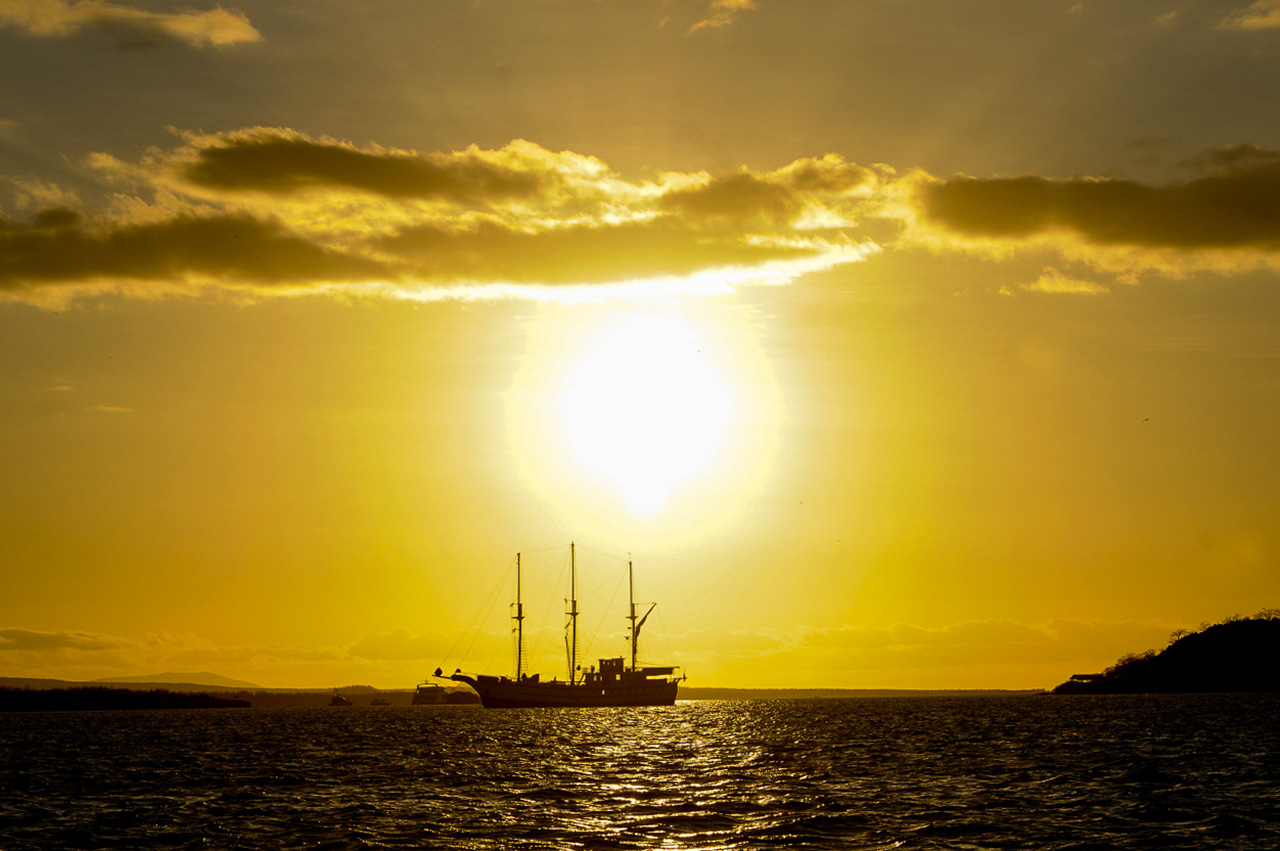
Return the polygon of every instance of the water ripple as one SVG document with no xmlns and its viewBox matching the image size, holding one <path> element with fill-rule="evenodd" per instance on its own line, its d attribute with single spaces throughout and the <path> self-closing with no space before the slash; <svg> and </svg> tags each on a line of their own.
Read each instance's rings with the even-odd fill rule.
<svg viewBox="0 0 1280 851">
<path fill-rule="evenodd" d="M 560 849 L 1067 849 L 1224 848 L 1247 850 L 1280 848 L 1280 699 L 1275 696 L 1029 697 L 686 703 L 652 709 L 486 710 L 470 707 L 223 710 L 8 715 L 0 727 L 0 847 L 10 851 L 53 848 Z"/>
</svg>

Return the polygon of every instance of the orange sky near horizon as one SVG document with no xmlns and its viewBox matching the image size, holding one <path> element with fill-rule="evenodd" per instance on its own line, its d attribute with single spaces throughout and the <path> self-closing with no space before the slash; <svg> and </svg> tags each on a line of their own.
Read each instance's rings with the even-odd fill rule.
<svg viewBox="0 0 1280 851">
<path fill-rule="evenodd" d="M 1280 592 L 1280 128 L 1280 6 L 1266 0 L 1092 2 L 579 0 L 424 2 L 370 10 L 324 0 L 194 8 L 163 2 L 17 2 L 0 6 L 0 326 L 0 675 L 76 679 L 205 670 L 271 687 L 412 686 L 438 665 L 509 666 L 504 574 L 515 554 L 576 542 L 613 568 L 634 557 L 639 596 L 660 602 L 643 650 L 705 687 L 1044 688 L 1165 642 L 1173 630 L 1276 606 Z M 562 620 L 558 568 L 529 568 L 546 624 Z M 600 654 L 622 654 L 625 621 L 596 614 Z M 487 601 L 495 614 L 468 646 Z"/>
</svg>

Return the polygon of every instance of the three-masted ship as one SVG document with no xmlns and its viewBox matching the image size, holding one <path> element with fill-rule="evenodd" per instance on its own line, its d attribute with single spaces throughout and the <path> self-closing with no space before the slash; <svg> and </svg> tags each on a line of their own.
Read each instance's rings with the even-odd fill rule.
<svg viewBox="0 0 1280 851">
<path fill-rule="evenodd" d="M 683 677 L 676 676 L 676 666 L 642 666 L 638 664 L 638 640 L 643 624 L 657 605 L 653 603 L 643 616 L 638 615 L 634 595 L 634 575 L 632 564 L 628 561 L 629 604 L 628 610 L 630 658 L 620 657 L 598 659 L 599 665 L 582 672 L 577 659 L 577 630 L 578 606 L 574 546 L 570 544 L 570 597 L 567 603 L 566 645 L 568 660 L 568 678 L 545 680 L 538 674 L 529 674 L 524 671 L 523 601 L 521 595 L 520 554 L 516 560 L 516 599 L 513 605 L 516 639 L 516 669 L 514 677 L 464 673 L 458 670 L 445 678 L 440 668 L 436 669 L 435 676 L 466 684 L 476 691 L 484 707 L 604 707 L 672 705 L 676 700 L 678 684 Z"/>
</svg>

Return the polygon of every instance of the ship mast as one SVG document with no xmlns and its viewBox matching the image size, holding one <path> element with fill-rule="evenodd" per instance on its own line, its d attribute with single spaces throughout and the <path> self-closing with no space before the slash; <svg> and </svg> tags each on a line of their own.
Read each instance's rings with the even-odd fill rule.
<svg viewBox="0 0 1280 851">
<path fill-rule="evenodd" d="M 567 613 L 569 620 L 567 625 L 570 633 L 566 638 L 569 654 L 569 681 L 571 685 L 576 681 L 577 631 L 578 602 L 576 596 L 576 572 L 575 545 L 571 541 L 571 596 L 569 602 L 569 609 Z"/>
<path fill-rule="evenodd" d="M 517 640 L 516 645 L 516 664 L 515 677 L 518 682 L 523 672 L 523 621 L 524 617 L 521 593 L 521 554 L 517 553 L 516 571 L 517 587 L 514 619 L 516 623 Z"/>
<path fill-rule="evenodd" d="M 631 670 L 635 671 L 637 663 L 637 623 L 636 607 L 634 599 L 634 578 L 632 562 L 629 557 L 628 564 L 629 594 L 629 610 L 630 632 Z"/>
<path fill-rule="evenodd" d="M 652 603 L 644 616 L 638 616 L 634 596 L 634 576 L 632 563 L 629 557 L 628 564 L 629 592 L 630 604 L 627 619 L 631 621 L 630 631 L 631 671 L 637 670 L 638 638 L 643 626 L 656 607 L 656 603 Z"/>
</svg>

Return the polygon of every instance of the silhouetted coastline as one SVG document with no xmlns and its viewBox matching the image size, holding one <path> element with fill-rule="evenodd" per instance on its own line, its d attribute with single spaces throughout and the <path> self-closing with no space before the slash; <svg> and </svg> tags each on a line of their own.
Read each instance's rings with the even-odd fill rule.
<svg viewBox="0 0 1280 851">
<path fill-rule="evenodd" d="M 216 694 L 220 696 L 245 701 L 253 708 L 327 707 L 336 691 L 351 699 L 355 706 L 413 706 L 414 691 L 409 689 L 379 689 L 365 685 L 349 685 L 336 688 L 308 689 L 273 688 L 240 689 L 203 683 L 178 684 L 148 682 L 131 684 L 144 689 Z M 791 700 L 953 696 L 960 697 L 991 696 L 1015 696 L 1047 693 L 1041 689 L 1018 690 L 968 689 L 936 690 L 906 689 L 784 688 L 726 688 L 711 686 L 682 686 L 679 700 Z M 119 689 L 124 687 L 113 683 L 6 677 L 0 677 L 0 689 L 44 690 L 105 687 Z M 443 696 L 436 705 L 479 704 L 479 697 L 469 688 L 443 687 Z"/>
<path fill-rule="evenodd" d="M 1126 655 L 1100 674 L 1078 674 L 1052 690 L 1054 694 L 1222 693 L 1235 692 L 1280 692 L 1280 611 L 1266 610 L 1250 618 L 1233 617 L 1219 624 L 1205 625 L 1196 632 L 1177 631 L 1171 637 L 1171 644 L 1162 651 L 1149 650 L 1144 653 Z"/>
<path fill-rule="evenodd" d="M 0 677 L 0 694 L 14 692 L 50 693 L 90 691 L 94 693 L 105 691 L 135 692 L 150 694 L 164 692 L 204 697 L 230 702 L 207 704 L 212 707 L 297 708 L 328 707 L 336 691 L 351 699 L 353 706 L 411 706 L 414 691 L 407 689 L 384 690 L 365 685 L 349 685 L 338 688 L 312 689 L 265 688 L 252 690 L 197 683 L 130 683 L 137 688 L 130 689 L 112 682 L 92 682 L 10 677 Z M 469 688 L 446 689 L 441 705 L 478 704 L 480 699 Z M 123 701 L 108 696 L 97 702 L 104 708 L 155 708 L 143 705 L 117 705 Z M 5 699 L 0 696 L 0 712 L 9 709 Z M 24 698 L 25 703 L 33 705 L 42 702 L 36 698 Z M 14 699 L 15 709 L 25 709 Z M 55 703 L 50 697 L 46 702 Z"/>
<path fill-rule="evenodd" d="M 250 705 L 247 701 L 233 698 L 219 697 L 206 693 L 188 693 L 157 689 L 146 691 L 99 686 L 93 687 L 43 689 L 21 689 L 0 687 L 0 711 L 8 712 L 37 711 L 73 711 L 214 708 L 245 708 Z"/>
</svg>

